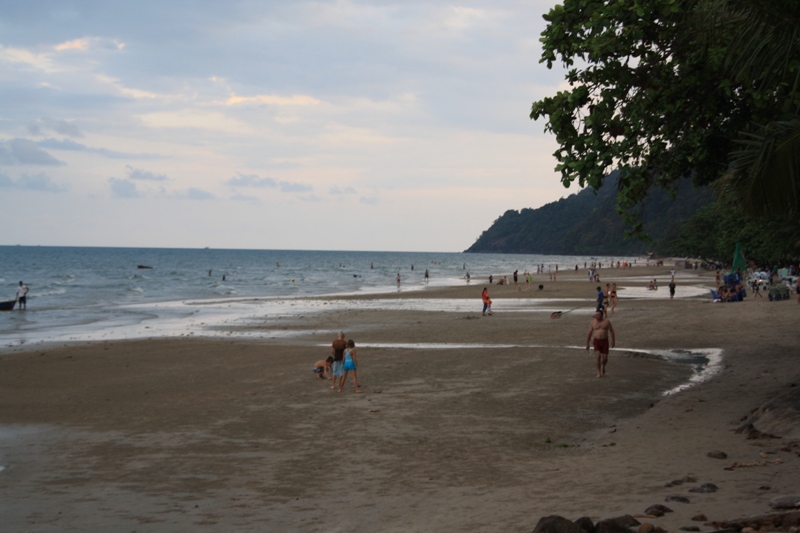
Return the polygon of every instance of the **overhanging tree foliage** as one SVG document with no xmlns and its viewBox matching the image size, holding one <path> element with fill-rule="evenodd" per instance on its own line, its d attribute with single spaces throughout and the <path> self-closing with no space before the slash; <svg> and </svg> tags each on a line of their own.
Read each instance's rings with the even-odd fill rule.
<svg viewBox="0 0 800 533">
<path fill-rule="evenodd" d="M 800 156 L 791 150 L 799 141 L 791 127 L 800 109 L 800 45 L 798 40 L 799 0 L 566 0 L 545 15 L 548 25 L 542 35 L 543 60 L 549 68 L 559 60 L 569 69 L 566 78 L 571 88 L 532 104 L 531 119 L 547 118 L 545 129 L 554 133 L 560 146 L 555 154 L 565 187 L 577 180 L 581 186 L 601 187 L 605 176 L 614 168 L 619 168 L 617 208 L 638 235 L 643 235 L 639 208 L 653 184 L 671 191 L 679 179 L 689 177 L 698 185 L 710 184 L 724 175 L 728 176 L 719 188 L 756 206 L 747 210 L 756 214 L 766 211 L 798 214 L 799 195 L 797 166 Z M 782 169 L 784 181 L 761 196 L 751 196 L 752 190 Z M 785 159 L 776 163 L 775 154 Z"/>
</svg>

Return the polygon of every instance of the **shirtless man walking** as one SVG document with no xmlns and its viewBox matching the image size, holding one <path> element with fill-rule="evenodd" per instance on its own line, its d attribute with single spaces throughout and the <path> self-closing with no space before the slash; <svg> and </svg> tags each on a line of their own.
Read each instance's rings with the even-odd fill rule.
<svg viewBox="0 0 800 533">
<path fill-rule="evenodd" d="M 597 310 L 590 325 L 585 349 L 589 350 L 589 344 L 593 339 L 593 344 L 596 357 L 597 371 L 597 378 L 605 376 L 605 368 L 607 363 L 609 350 L 609 334 L 610 336 L 610 347 L 615 347 L 615 334 L 612 325 L 608 319 L 605 319 L 602 310 Z"/>
</svg>

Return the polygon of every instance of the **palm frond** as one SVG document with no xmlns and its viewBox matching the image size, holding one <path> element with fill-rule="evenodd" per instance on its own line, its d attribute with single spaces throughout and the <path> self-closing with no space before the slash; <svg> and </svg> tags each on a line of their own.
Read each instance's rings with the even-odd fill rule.
<svg viewBox="0 0 800 533">
<path fill-rule="evenodd" d="M 746 214 L 756 216 L 783 214 L 796 217 L 800 215 L 800 118 L 788 121 L 773 122 L 765 126 L 758 133 L 743 133 L 737 142 L 742 148 L 732 154 L 732 163 L 731 170 L 721 177 L 717 184 L 720 193 L 725 196 L 739 199 Z"/>
</svg>

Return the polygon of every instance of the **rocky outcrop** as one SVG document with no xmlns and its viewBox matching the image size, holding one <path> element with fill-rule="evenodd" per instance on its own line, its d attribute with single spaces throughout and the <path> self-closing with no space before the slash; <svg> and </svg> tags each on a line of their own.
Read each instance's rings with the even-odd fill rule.
<svg viewBox="0 0 800 533">
<path fill-rule="evenodd" d="M 795 440 L 800 440 L 800 387 L 793 387 L 791 391 L 764 404 L 736 430 L 740 433 L 757 434 Z"/>
</svg>

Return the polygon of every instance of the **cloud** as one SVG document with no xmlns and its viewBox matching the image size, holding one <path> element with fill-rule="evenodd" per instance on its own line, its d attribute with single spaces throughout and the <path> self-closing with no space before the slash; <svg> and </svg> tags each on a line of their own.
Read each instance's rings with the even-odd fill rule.
<svg viewBox="0 0 800 533">
<path fill-rule="evenodd" d="M 160 175 L 127 167 L 131 177 L 127 178 L 109 178 L 108 181 L 112 196 L 119 198 L 142 198 L 146 197 L 155 198 L 165 198 L 189 200 L 208 200 L 217 198 L 214 194 L 197 188 L 191 188 L 184 190 L 171 192 L 161 187 L 155 189 L 151 188 L 140 189 L 138 184 L 133 180 L 148 181 L 161 181 L 169 179 L 164 176 L 162 180 Z M 133 177 L 134 175 L 139 176 L 151 176 L 149 177 Z"/>
<path fill-rule="evenodd" d="M 15 138 L 0 144 L 0 164 L 9 165 L 29 165 L 52 166 L 63 166 L 65 163 L 55 158 L 48 153 L 37 146 L 34 142 L 27 139 Z"/>
<path fill-rule="evenodd" d="M 166 175 L 162 174 L 157 174 L 153 172 L 147 171 L 140 169 L 134 168 L 127 164 L 126 169 L 128 176 L 129 180 L 154 181 L 168 181 L 169 179 Z"/>
<path fill-rule="evenodd" d="M 332 195 L 354 195 L 358 192 L 352 187 L 347 187 L 339 188 L 338 186 L 334 186 L 329 189 L 329 193 Z"/>
<path fill-rule="evenodd" d="M 22 48 L 7 47 L 0 44 L 0 61 L 26 65 L 40 71 L 49 72 L 54 72 L 55 68 L 51 58 L 50 54 L 38 54 Z"/>
<path fill-rule="evenodd" d="M 52 132 L 70 137 L 83 137 L 83 133 L 79 129 L 74 123 L 64 120 L 57 120 L 46 118 L 40 118 L 34 123 L 29 125 L 28 128 L 29 132 L 33 135 L 42 135 L 46 132 Z"/>
<path fill-rule="evenodd" d="M 112 195 L 112 196 L 120 198 L 137 198 L 142 196 L 142 194 L 137 188 L 135 183 L 128 179 L 112 178 L 108 180 Z"/>
<path fill-rule="evenodd" d="M 227 180 L 226 184 L 231 187 L 273 188 L 277 187 L 283 193 L 300 193 L 312 191 L 313 187 L 307 184 L 298 182 L 280 181 L 275 180 L 269 177 L 262 178 L 257 175 L 247 175 L 237 172 L 237 176 Z"/>
<path fill-rule="evenodd" d="M 277 187 L 278 183 L 274 179 L 267 177 L 262 178 L 256 175 L 247 175 L 237 172 L 238 177 L 234 177 L 225 182 L 232 187 L 255 187 L 259 188 L 266 187 Z"/>
<path fill-rule="evenodd" d="M 310 185 L 301 183 L 294 182 L 290 182 L 280 181 L 279 185 L 281 192 L 289 193 L 304 192 L 309 192 L 313 189 Z"/>
<path fill-rule="evenodd" d="M 379 199 L 376 197 L 367 197 L 363 196 L 359 198 L 359 203 L 367 205 L 375 205 L 379 203 Z"/>
<path fill-rule="evenodd" d="M 93 48 L 97 48 L 109 50 L 122 50 L 126 45 L 114 39 L 95 37 L 93 38 L 82 38 L 64 42 L 57 45 L 53 48 L 58 52 L 62 52 L 72 50 L 87 51 Z"/>
<path fill-rule="evenodd" d="M 227 105 L 233 105 L 243 103 L 254 102 L 277 106 L 299 106 L 316 105 L 320 104 L 320 100 L 307 95 L 293 95 L 289 97 L 276 96 L 272 95 L 258 95 L 247 97 L 242 97 L 233 95 L 226 102 Z"/>
<path fill-rule="evenodd" d="M 231 196 L 231 200 L 239 202 L 257 203 L 261 203 L 260 199 L 254 196 L 244 195 L 238 193 Z"/>
<path fill-rule="evenodd" d="M 200 189 L 194 188 L 189 188 L 188 190 L 175 193 L 171 196 L 181 199 L 194 200 L 209 200 L 214 199 L 217 197 L 209 192 Z"/>
<path fill-rule="evenodd" d="M 35 142 L 40 147 L 58 150 L 91 153 L 103 156 L 112 159 L 157 159 L 162 157 L 156 154 L 134 154 L 109 150 L 102 148 L 91 147 L 71 140 L 61 140 L 50 138 Z"/>
<path fill-rule="evenodd" d="M 60 192 L 67 190 L 67 187 L 54 183 L 50 177 L 42 173 L 34 175 L 23 174 L 21 178 L 15 180 L 0 172 L 0 188 L 35 191 Z"/>
</svg>

